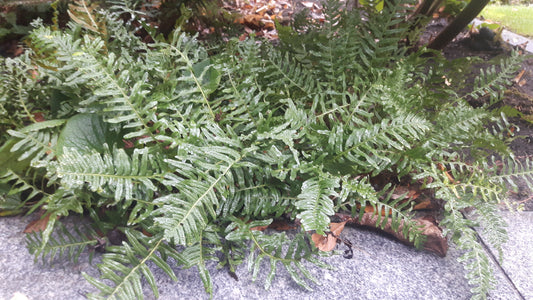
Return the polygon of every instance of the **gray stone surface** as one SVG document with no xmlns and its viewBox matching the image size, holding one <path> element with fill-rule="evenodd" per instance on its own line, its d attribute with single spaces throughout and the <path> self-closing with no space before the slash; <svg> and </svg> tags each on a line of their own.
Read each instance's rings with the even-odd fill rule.
<svg viewBox="0 0 533 300">
<path fill-rule="evenodd" d="M 252 282 L 244 264 L 237 270 L 238 282 L 223 269 L 217 271 L 215 263 L 209 263 L 214 285 L 214 299 L 469 299 L 471 295 L 464 274 L 463 266 L 455 260 L 461 253 L 452 247 L 445 258 L 411 248 L 374 232 L 356 228 L 346 228 L 342 235 L 356 246 L 353 259 L 344 259 L 341 255 L 324 259 L 337 270 L 311 269 L 312 274 L 322 282 L 322 286 L 314 286 L 314 292 L 307 292 L 294 283 L 281 265 L 269 291 L 263 288 L 265 273 L 259 274 L 257 281 Z M 76 264 L 57 260 L 51 266 L 35 263 L 25 247 L 23 229 L 29 221 L 28 217 L 0 218 L 0 299 L 11 299 L 17 293 L 31 299 L 85 299 L 85 293 L 96 291 L 81 275 L 82 270 L 96 276 L 96 268 L 88 263 L 86 254 Z M 526 299 L 531 299 L 533 294 L 530 277 L 533 260 L 531 254 L 533 240 L 530 228 L 533 223 L 533 211 L 518 215 L 504 215 L 509 224 L 510 243 L 506 245 L 503 268 Z M 155 269 L 161 299 L 208 299 L 196 270 L 192 268 L 187 270 L 175 270 L 179 282 L 174 282 L 162 272 Z M 495 270 L 499 281 L 497 289 L 490 295 L 490 299 L 522 299 L 501 271 Z M 147 299 L 154 299 L 149 289 L 145 284 Z M 99 262 L 97 256 L 93 264 Z"/>
<path fill-rule="evenodd" d="M 516 212 L 502 211 L 502 216 L 508 225 L 508 234 L 509 240 L 503 247 L 504 255 L 501 267 L 503 271 L 513 283 L 521 295 L 526 299 L 533 299 L 533 268 L 533 211 Z M 496 251 L 489 246 L 490 250 L 497 257 Z"/>
</svg>

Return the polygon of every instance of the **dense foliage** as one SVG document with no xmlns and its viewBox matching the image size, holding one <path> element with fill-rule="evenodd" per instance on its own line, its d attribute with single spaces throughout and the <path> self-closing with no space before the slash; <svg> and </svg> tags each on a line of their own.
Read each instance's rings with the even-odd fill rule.
<svg viewBox="0 0 533 300">
<path fill-rule="evenodd" d="M 472 227 L 481 226 L 497 250 L 505 240 L 504 224 L 495 211 L 516 175 L 533 182 L 533 165 L 520 165 L 506 146 L 511 131 L 502 110 L 490 111 L 485 107 L 473 108 L 467 102 L 468 98 L 490 97 L 489 105 L 499 101 L 500 92 L 521 60 L 515 55 L 501 61 L 500 68 L 483 71 L 468 94 L 460 96 L 468 60 L 447 63 L 438 53 L 422 50 L 409 54 L 399 45 L 411 33 L 404 19 L 410 12 L 403 0 L 392 1 L 379 12 L 369 7 L 360 13 L 345 10 L 334 0 L 325 7 L 326 22 L 279 28 L 281 45 L 277 47 L 253 39 L 237 40 L 209 49 L 188 35 L 175 31 L 167 38 L 153 35 L 154 43 L 145 44 L 117 17 L 126 11 L 134 17 L 141 17 L 124 5 L 104 11 L 81 0 L 69 8 L 72 21 L 64 31 L 35 21 L 24 56 L 1 60 L 0 113 L 1 138 L 0 175 L 3 208 L 44 208 L 49 219 L 45 232 L 28 237 L 29 250 L 44 259 L 59 253 L 76 259 L 84 249 L 110 240 L 109 232 L 123 231 L 123 239 L 107 248 L 100 266 L 101 279 L 85 276 L 108 298 L 133 298 L 142 294 L 141 277 L 145 278 L 157 297 L 153 275 L 146 262 L 151 261 L 175 281 L 174 264 L 184 267 L 197 266 L 207 292 L 213 292 L 205 261 L 215 258 L 232 270 L 246 258 L 255 277 L 263 260 L 270 260 L 267 288 L 280 263 L 301 286 L 310 288 L 308 280 L 315 281 L 302 262 L 307 261 L 324 267 L 308 237 L 311 232 L 326 233 L 332 214 L 343 209 L 359 215 L 358 207 L 371 205 L 375 211 L 388 211 L 396 227 L 402 221 L 404 235 L 419 246 L 424 237 L 413 221 L 409 208 L 385 196 L 394 186 L 374 187 L 369 180 L 386 172 L 402 179 L 420 182 L 445 204 L 442 225 L 453 242 L 465 252 L 463 259 L 474 294 L 482 297 L 494 285 L 489 262 Z M 68 233 L 58 217 L 81 212 L 91 217 L 98 232 Z M 291 235 L 253 230 L 282 216 L 301 220 L 299 233 Z M 471 206 L 478 215 L 467 220 L 461 212 Z M 505 165 L 496 164 L 490 155 L 498 155 Z"/>
</svg>

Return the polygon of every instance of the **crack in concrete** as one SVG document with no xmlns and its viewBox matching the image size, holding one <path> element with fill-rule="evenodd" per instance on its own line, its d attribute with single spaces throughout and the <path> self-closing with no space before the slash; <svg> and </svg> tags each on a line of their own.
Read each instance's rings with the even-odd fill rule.
<svg viewBox="0 0 533 300">
<path fill-rule="evenodd" d="M 477 235 L 479 240 L 485 251 L 489 257 L 496 266 L 501 272 L 506 280 L 511 286 L 514 291 L 518 296 L 521 300 L 526 300 L 525 296 L 523 295 L 514 282 L 505 269 L 504 269 L 499 260 L 493 252 L 491 248 L 490 248 L 482 237 L 478 229 L 474 228 L 473 228 Z"/>
</svg>

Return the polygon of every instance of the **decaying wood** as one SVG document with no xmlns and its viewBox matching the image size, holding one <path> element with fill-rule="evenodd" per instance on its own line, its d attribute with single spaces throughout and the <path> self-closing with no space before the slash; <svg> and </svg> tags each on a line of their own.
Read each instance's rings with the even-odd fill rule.
<svg viewBox="0 0 533 300">
<path fill-rule="evenodd" d="M 424 244 L 423 248 L 428 251 L 435 253 L 441 257 L 445 257 L 448 249 L 447 239 L 442 235 L 442 231 L 435 223 L 430 220 L 424 219 L 415 219 L 414 221 L 423 227 L 422 232 L 427 238 Z M 338 213 L 334 215 L 342 221 L 346 221 L 349 224 L 360 226 L 366 226 L 381 229 L 375 225 L 378 221 L 378 216 L 371 212 L 365 212 L 360 220 L 358 216 L 352 217 L 348 214 Z M 398 231 L 394 231 L 391 225 L 392 221 L 389 217 L 386 225 L 383 229 L 383 231 L 391 235 L 403 243 L 409 245 L 414 246 L 414 243 L 402 235 L 402 229 L 405 222 L 401 221 Z"/>
</svg>

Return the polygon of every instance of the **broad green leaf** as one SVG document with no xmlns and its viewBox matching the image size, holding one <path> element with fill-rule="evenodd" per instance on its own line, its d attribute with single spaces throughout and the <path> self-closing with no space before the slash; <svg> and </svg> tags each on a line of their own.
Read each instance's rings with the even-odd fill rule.
<svg viewBox="0 0 533 300">
<path fill-rule="evenodd" d="M 104 144 L 112 145 L 120 142 L 118 134 L 110 130 L 108 123 L 104 122 L 100 116 L 96 114 L 85 113 L 73 116 L 68 120 L 59 137 L 57 144 L 57 149 L 58 155 L 62 154 L 65 147 L 77 149 L 80 153 L 89 153 L 95 151 L 101 153 L 105 152 Z"/>
<path fill-rule="evenodd" d="M 221 76 L 220 72 L 214 67 L 211 64 L 210 59 L 206 59 L 193 65 L 192 67 L 194 76 L 201 79 L 201 85 L 204 90 L 208 95 L 215 91 L 218 86 L 220 82 Z"/>
</svg>

